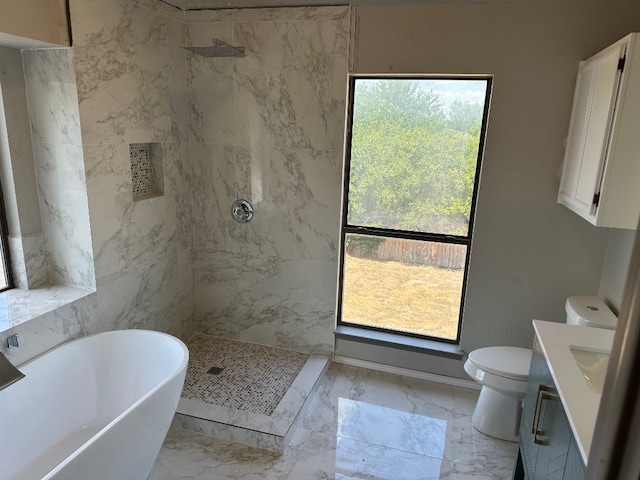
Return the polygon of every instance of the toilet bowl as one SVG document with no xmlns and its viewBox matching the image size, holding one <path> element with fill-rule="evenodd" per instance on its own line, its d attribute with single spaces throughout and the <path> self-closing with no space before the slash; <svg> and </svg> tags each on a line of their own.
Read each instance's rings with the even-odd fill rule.
<svg viewBox="0 0 640 480">
<path fill-rule="evenodd" d="M 517 441 L 519 424 L 522 406 L 522 400 L 525 394 L 532 351 L 524 348 L 503 346 L 482 348 L 472 351 L 464 365 L 465 371 L 482 386 L 481 390 L 472 419 L 473 426 L 482 433 L 493 437 L 511 441 Z"/>
<path fill-rule="evenodd" d="M 523 399 L 527 384 L 530 361 L 532 350 L 515 347 L 496 346 L 482 348 L 472 351 L 464 365 L 465 371 L 482 386 L 472 419 L 473 426 L 482 433 L 505 440 L 517 441 Z M 571 296 L 565 302 L 566 324 L 611 329 L 616 329 L 617 319 L 602 299 L 591 296 Z"/>
</svg>

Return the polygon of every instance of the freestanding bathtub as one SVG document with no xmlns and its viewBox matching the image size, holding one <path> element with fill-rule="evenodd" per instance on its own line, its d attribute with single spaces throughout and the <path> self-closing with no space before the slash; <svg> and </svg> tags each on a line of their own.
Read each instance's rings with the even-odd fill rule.
<svg viewBox="0 0 640 480">
<path fill-rule="evenodd" d="M 123 330 L 102 333 L 70 341 L 18 367 L 27 376 L 0 392 L 0 480 L 50 479 L 67 480 L 143 480 L 147 478 L 160 449 L 175 412 L 183 385 L 188 361 L 188 350 L 180 340 L 163 333 L 140 330 Z"/>
</svg>

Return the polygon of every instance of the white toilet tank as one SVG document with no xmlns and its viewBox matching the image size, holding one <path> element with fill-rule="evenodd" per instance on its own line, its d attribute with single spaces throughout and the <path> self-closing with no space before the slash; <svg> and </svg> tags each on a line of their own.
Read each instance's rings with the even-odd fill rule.
<svg viewBox="0 0 640 480">
<path fill-rule="evenodd" d="M 617 318 L 601 298 L 593 296 L 572 296 L 567 299 L 565 304 L 566 316 L 566 323 L 572 325 L 578 325 L 615 330 L 617 323 Z"/>
</svg>

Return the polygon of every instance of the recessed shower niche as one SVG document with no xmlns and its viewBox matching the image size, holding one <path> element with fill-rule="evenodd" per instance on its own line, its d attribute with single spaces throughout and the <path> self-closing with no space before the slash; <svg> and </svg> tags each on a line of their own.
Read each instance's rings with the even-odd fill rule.
<svg viewBox="0 0 640 480">
<path fill-rule="evenodd" d="M 164 195 L 164 177 L 162 156 L 160 144 L 156 143 L 135 143 L 129 145 L 129 150 L 131 166 L 133 201 L 139 201 Z"/>
</svg>

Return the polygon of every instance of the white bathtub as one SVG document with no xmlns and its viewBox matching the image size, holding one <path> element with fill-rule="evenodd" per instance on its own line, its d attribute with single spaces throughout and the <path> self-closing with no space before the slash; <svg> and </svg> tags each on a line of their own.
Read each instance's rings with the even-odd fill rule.
<svg viewBox="0 0 640 480">
<path fill-rule="evenodd" d="M 0 479 L 22 480 L 47 479 L 70 480 L 142 480 L 147 478 L 160 449 L 175 412 L 183 385 L 188 361 L 188 350 L 180 340 L 159 332 L 136 330 L 124 330 L 103 333 L 74 340 L 41 355 L 19 367 L 26 377 L 0 392 Z"/>
</svg>

